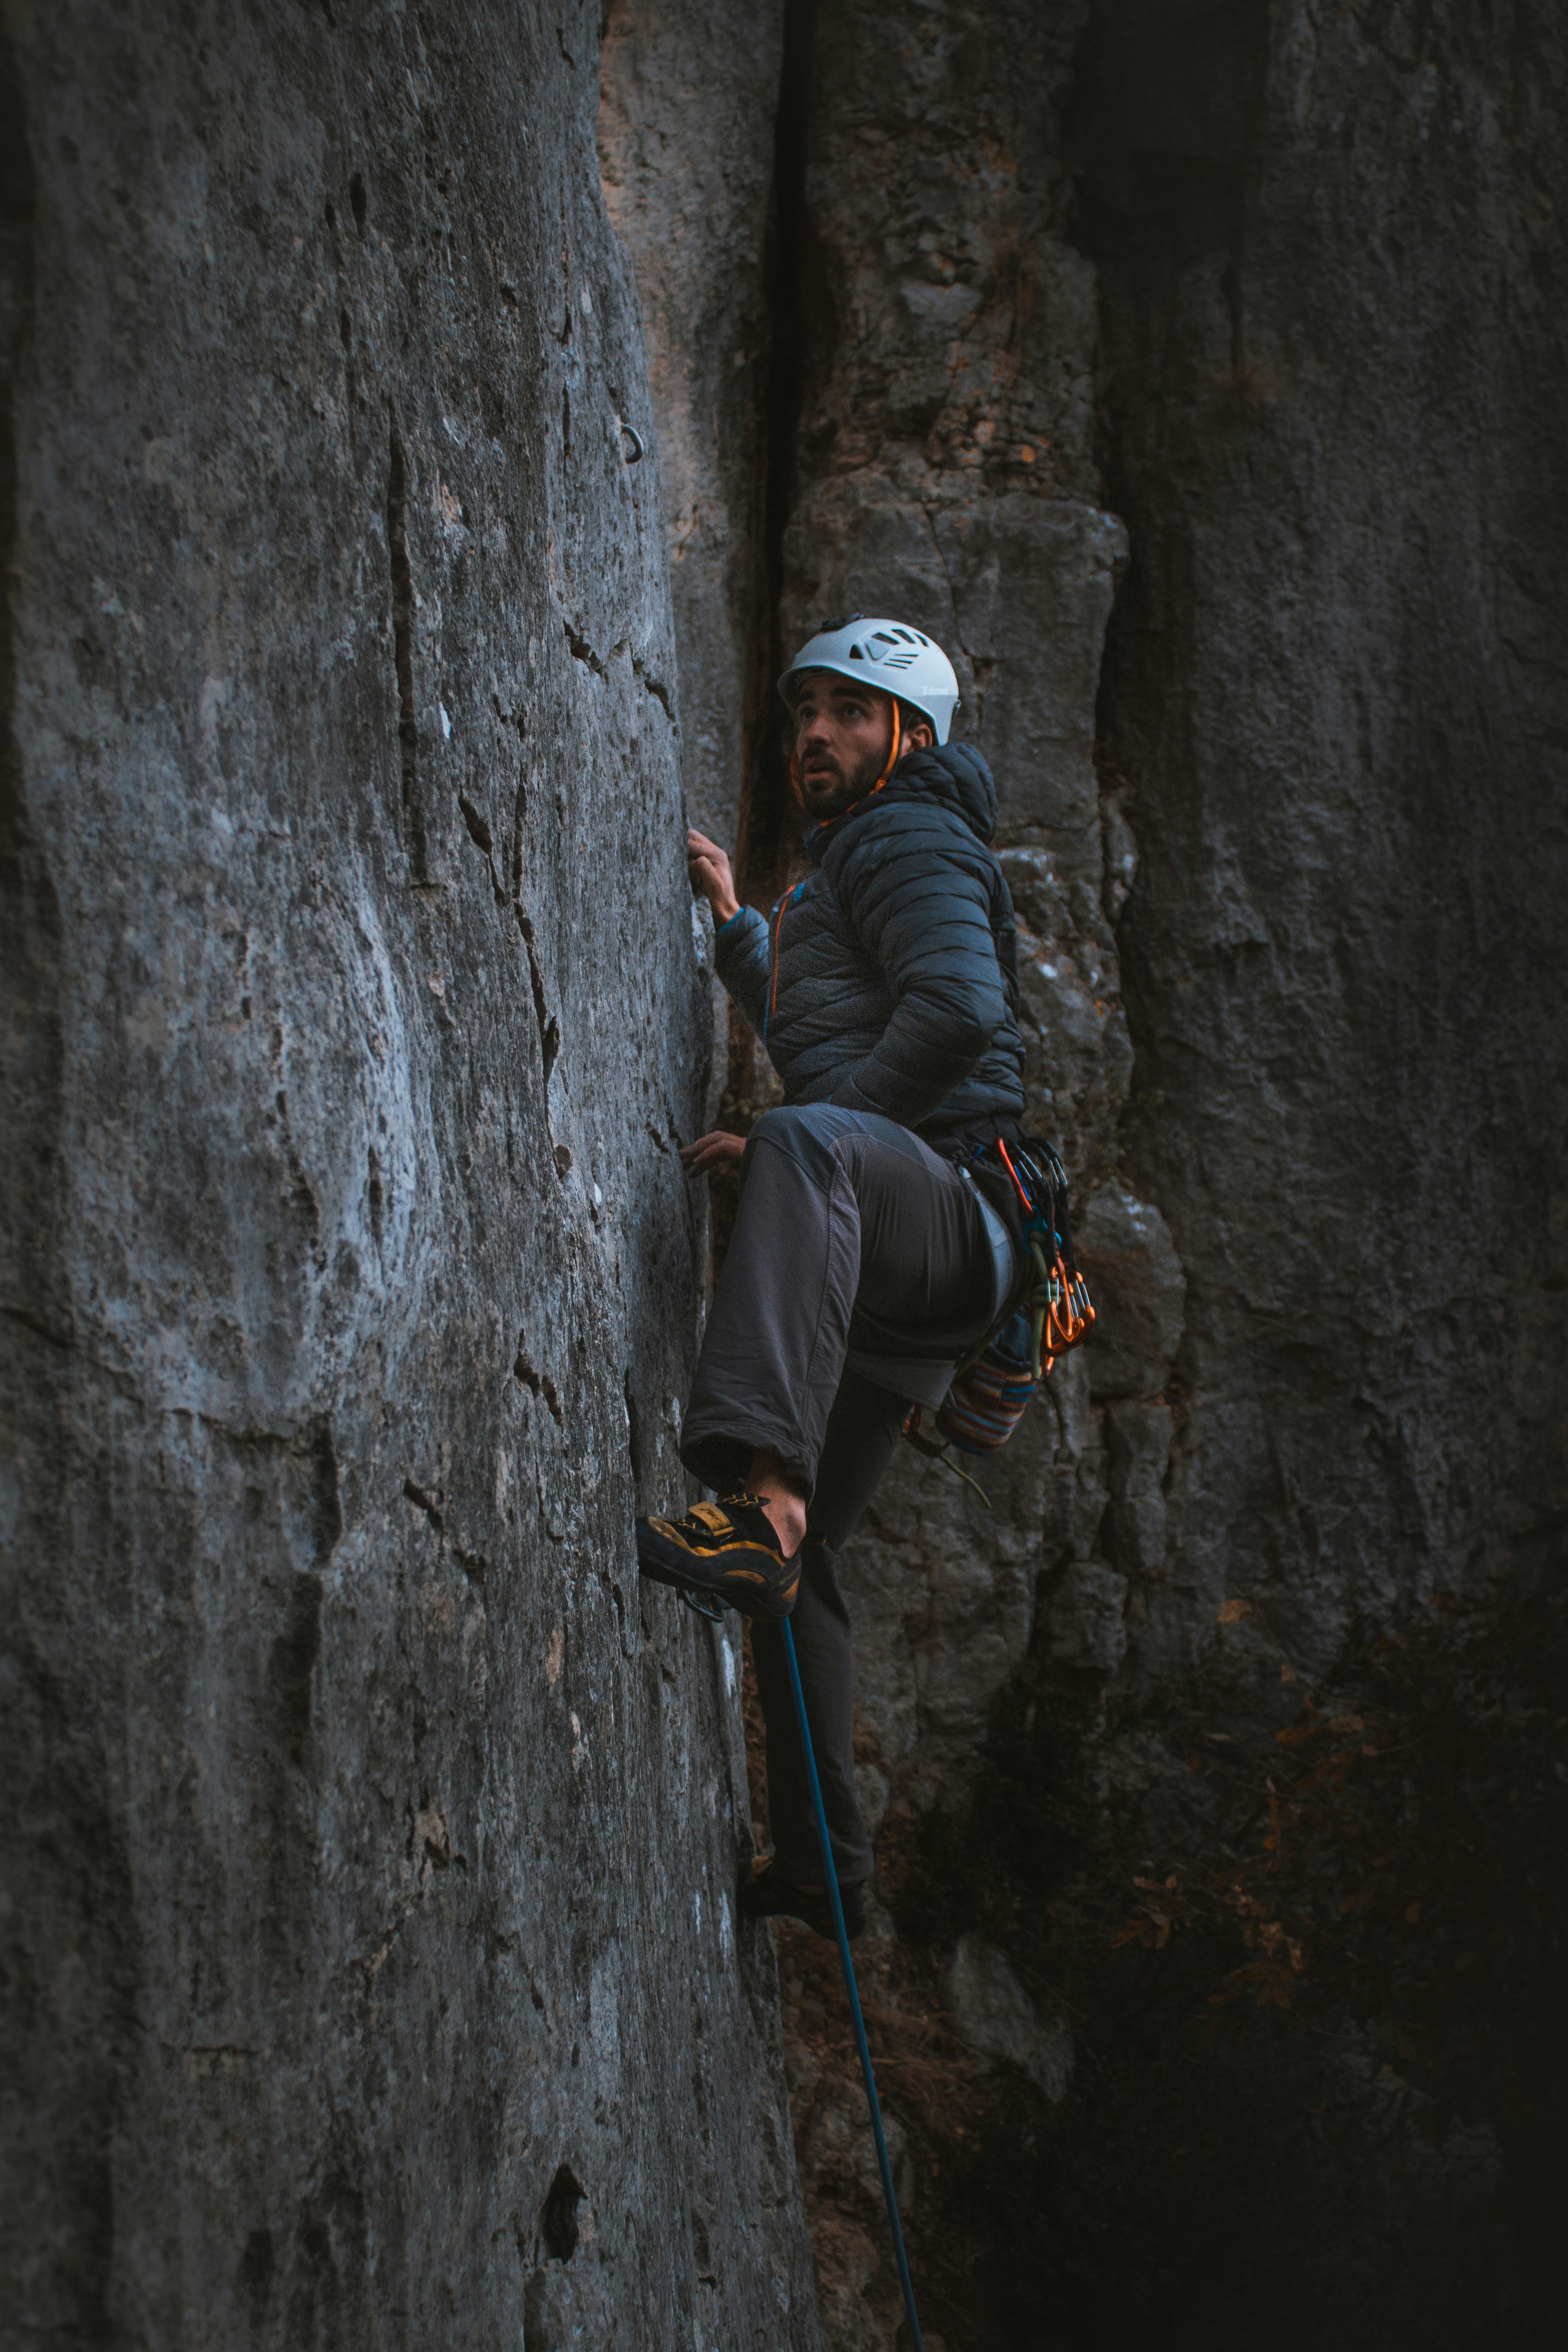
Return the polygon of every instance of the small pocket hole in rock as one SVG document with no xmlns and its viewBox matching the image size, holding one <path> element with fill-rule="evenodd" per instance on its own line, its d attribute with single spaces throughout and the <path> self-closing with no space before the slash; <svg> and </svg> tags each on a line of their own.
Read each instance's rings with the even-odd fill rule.
<svg viewBox="0 0 1568 2352">
<path fill-rule="evenodd" d="M 554 2260 L 569 2261 L 574 2253 L 581 2237 L 576 2210 L 586 2192 L 570 2166 L 563 2163 L 557 2170 L 541 2212 L 541 2233 L 547 2252 Z"/>
</svg>

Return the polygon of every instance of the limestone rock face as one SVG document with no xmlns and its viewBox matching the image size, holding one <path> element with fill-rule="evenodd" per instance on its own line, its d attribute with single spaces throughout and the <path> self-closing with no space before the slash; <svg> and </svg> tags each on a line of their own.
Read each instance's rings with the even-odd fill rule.
<svg viewBox="0 0 1568 2352">
<path fill-rule="evenodd" d="M 1017 2065 L 1053 2105 L 1064 2098 L 1072 2077 L 1074 2053 L 1071 2033 L 1059 2020 L 1041 2018 L 1005 1955 L 971 1934 L 957 1942 L 947 1983 L 955 2031 L 974 2050 Z"/>
<path fill-rule="evenodd" d="M 149 4 L 24 14 L 5 68 L 5 1116 L 7 1748 L 14 1819 L 6 1916 L 7 2306 L 30 2340 L 237 2346 L 816 2344 L 764 1947 L 735 1933 L 738 1648 L 635 1577 L 633 1509 L 681 1496 L 673 1444 L 697 1330 L 707 1232 L 673 1154 L 695 1111 L 707 1043 L 708 986 L 682 870 L 674 646 L 637 305 L 594 160 L 599 12 L 255 7 L 203 31 Z"/>
<path fill-rule="evenodd" d="M 1095 1396 L 1105 1400 L 1157 1396 L 1166 1384 L 1184 1329 L 1185 1286 L 1184 1273 L 1161 1213 L 1117 1185 L 1105 1185 L 1090 1198 L 1078 1225 L 1074 1249 L 1096 1305 L 1097 1322 L 1082 1347 Z"/>
<path fill-rule="evenodd" d="M 633 265 L 641 308 L 654 411 L 675 631 L 682 681 L 682 772 L 691 821 L 729 845 L 736 839 L 752 711 L 764 596 L 763 400 L 772 330 L 764 272 L 784 32 L 784 0 L 687 0 L 680 7 L 649 7 L 645 0 L 616 0 L 605 14 L 598 142 L 609 215 Z"/>
</svg>

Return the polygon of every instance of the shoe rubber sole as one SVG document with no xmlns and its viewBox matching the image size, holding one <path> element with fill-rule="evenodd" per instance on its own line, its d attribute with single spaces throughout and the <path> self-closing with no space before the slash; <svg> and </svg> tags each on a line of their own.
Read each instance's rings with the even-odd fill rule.
<svg viewBox="0 0 1568 2352">
<path fill-rule="evenodd" d="M 783 1563 L 787 1581 L 760 1567 L 754 1569 L 737 1562 L 706 1561 L 683 1546 L 660 1535 L 650 1524 L 641 1523 L 637 1532 L 639 1571 L 652 1580 L 722 1602 L 742 1613 L 781 1623 L 792 1614 L 799 1579 L 798 1562 Z"/>
</svg>

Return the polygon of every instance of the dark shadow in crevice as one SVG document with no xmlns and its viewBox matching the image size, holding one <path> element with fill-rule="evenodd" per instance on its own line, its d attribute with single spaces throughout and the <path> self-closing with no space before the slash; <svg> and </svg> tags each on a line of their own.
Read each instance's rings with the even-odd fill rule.
<svg viewBox="0 0 1568 2352">
<path fill-rule="evenodd" d="M 576 2252 L 582 2231 L 576 2211 L 585 2194 L 584 2188 L 568 2163 L 559 2166 L 542 2210 L 540 2230 L 548 2254 L 557 2261 L 570 2261 Z"/>
<path fill-rule="evenodd" d="M 1117 919 L 1123 992 L 1136 1056 L 1121 1138 L 1133 1176 L 1158 1198 L 1159 1177 L 1140 1155 L 1146 1106 L 1165 1102 L 1171 1080 L 1161 1066 L 1163 998 L 1161 876 L 1203 874 L 1211 859 L 1194 735 L 1195 595 L 1193 499 L 1226 467 L 1253 384 L 1245 333 L 1248 241 L 1266 148 L 1269 21 L 1267 0 L 1224 0 L 1196 12 L 1153 0 L 1090 0 L 1063 129 L 1075 194 L 1068 234 L 1096 271 L 1100 299 L 1097 453 L 1107 504 L 1129 527 L 1132 556 L 1108 626 L 1096 711 L 1097 766 L 1110 779 L 1140 850 L 1136 878 Z M 1210 357 L 1193 341 L 1193 284 L 1212 282 L 1229 319 L 1230 379 L 1215 392 Z"/>
<path fill-rule="evenodd" d="M 816 48 L 819 0 L 786 0 L 771 205 L 764 259 L 769 346 L 758 438 L 758 481 L 754 519 L 759 533 L 754 623 L 744 719 L 747 758 L 742 793 L 736 866 L 741 895 L 755 903 L 770 898 L 778 886 L 782 857 L 788 845 L 792 811 L 774 683 L 784 662 L 778 618 L 784 566 L 784 541 L 796 491 L 795 449 L 805 387 L 808 338 L 805 298 L 809 235 L 806 187 L 813 64 Z"/>
</svg>

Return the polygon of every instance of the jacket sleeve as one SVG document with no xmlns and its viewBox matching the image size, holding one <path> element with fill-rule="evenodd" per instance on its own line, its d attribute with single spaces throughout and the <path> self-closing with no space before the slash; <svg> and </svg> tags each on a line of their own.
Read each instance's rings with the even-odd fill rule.
<svg viewBox="0 0 1568 2352">
<path fill-rule="evenodd" d="M 715 967 L 725 988 L 758 1036 L 762 1037 L 765 1024 L 769 959 L 769 930 L 767 921 L 756 909 L 742 905 L 738 914 L 717 931 L 715 938 Z"/>
<path fill-rule="evenodd" d="M 877 959 L 895 1003 L 892 1017 L 874 1048 L 844 1074 L 830 1098 L 839 1106 L 879 1113 L 910 1128 L 927 1117 L 970 1076 L 1008 1015 L 1008 1000 L 992 931 L 989 886 L 963 843 L 939 818 L 922 818 L 883 845 L 874 861 L 851 859 L 835 882 L 863 946 Z"/>
</svg>

